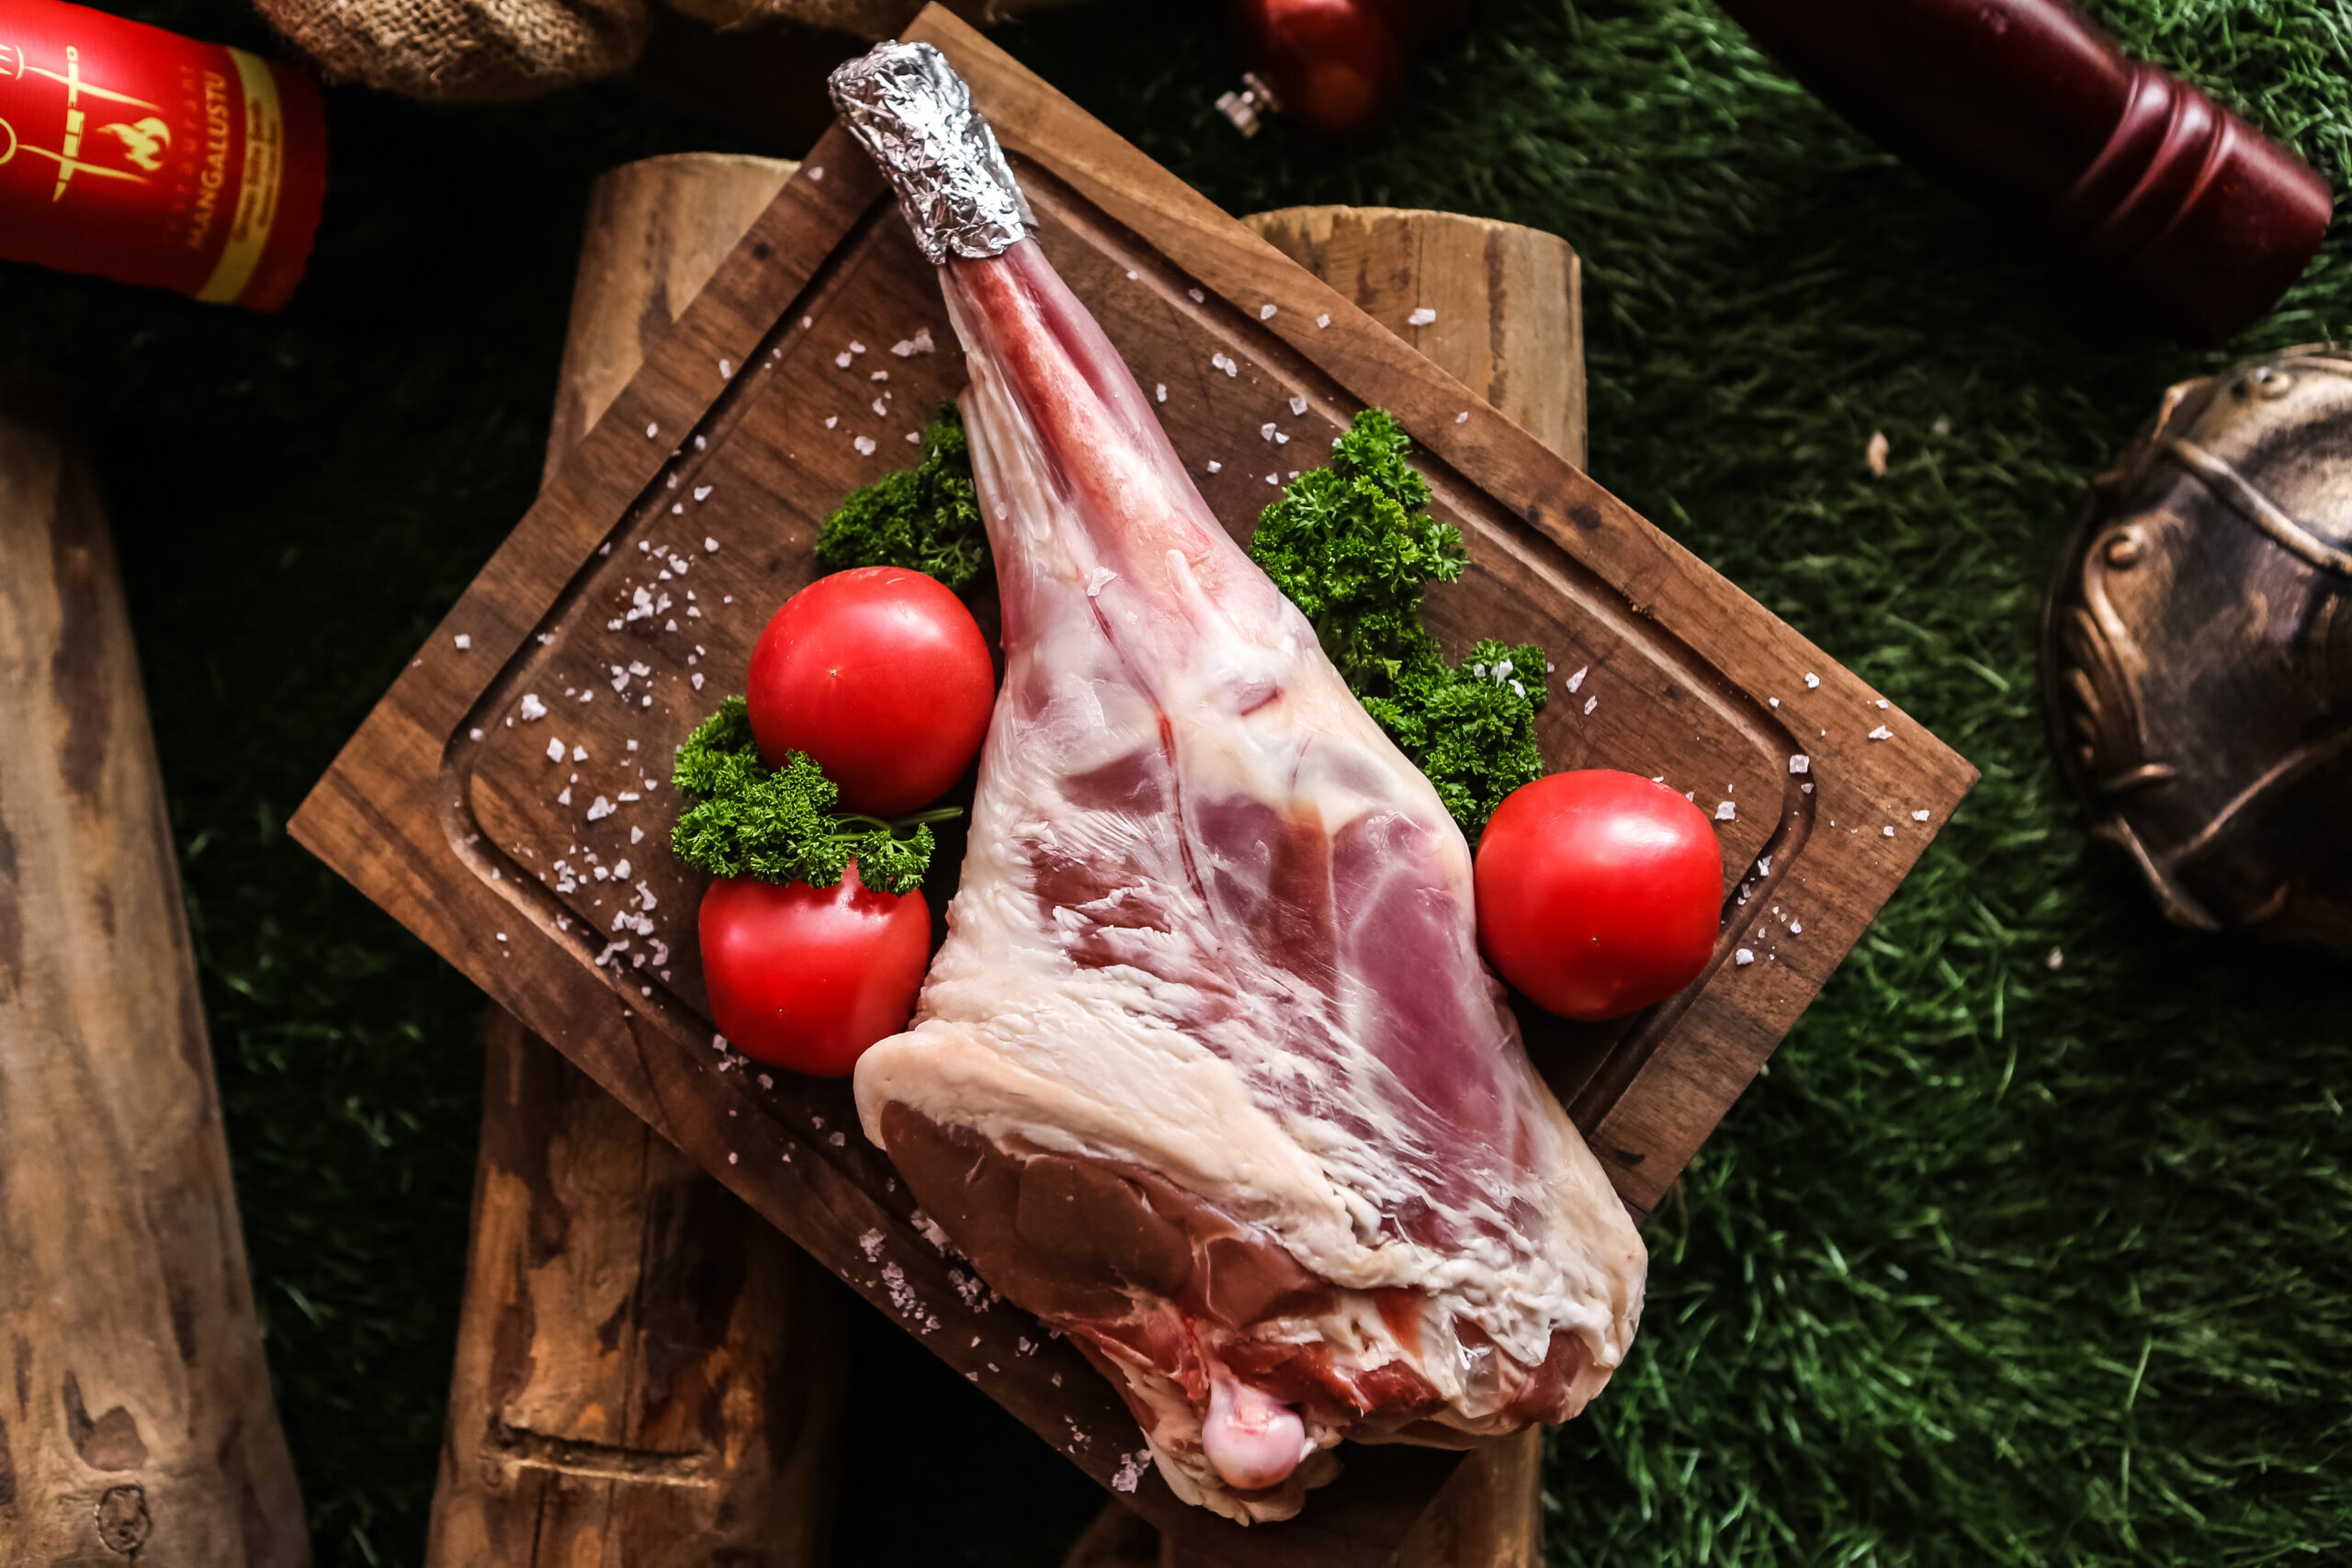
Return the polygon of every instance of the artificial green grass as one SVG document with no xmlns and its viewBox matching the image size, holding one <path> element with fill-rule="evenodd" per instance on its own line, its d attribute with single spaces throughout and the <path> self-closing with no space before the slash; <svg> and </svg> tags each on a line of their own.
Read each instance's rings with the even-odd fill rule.
<svg viewBox="0 0 2352 1568">
<path fill-rule="evenodd" d="M 1574 1564 L 2334 1562 L 2352 1559 L 2352 1142 L 2340 1098 L 2352 1068 L 2344 964 L 2171 932 L 2084 832 L 2044 754 L 2031 663 L 2035 600 L 2085 479 L 2148 412 L 2165 382 L 2222 362 L 2153 339 L 2095 288 L 2052 273 L 2024 235 L 1880 155 L 1772 71 L 1704 0 L 1489 0 L 1473 35 L 1427 62 L 1396 129 L 1360 149 L 1318 149 L 1280 127 L 1242 143 L 1208 107 L 1237 70 L 1205 10 L 1099 1 L 1006 32 L 1016 52 L 1231 210 L 1317 201 L 1457 208 L 1556 231 L 1585 257 L 1594 473 L 1977 762 L 1985 780 L 1652 1223 L 1651 1303 L 1632 1363 L 1553 1450 L 1551 1556 Z M 465 985 L 284 838 L 284 817 L 531 497 L 587 180 L 615 160 L 737 139 L 600 88 L 510 110 L 433 110 L 338 89 L 329 224 L 306 291 L 282 318 L 258 319 L 12 267 L 0 360 L 74 379 L 113 503 L 187 885 L 251 1249 L 322 1564 L 415 1562 L 440 1427 L 472 1162 L 480 1004 Z M 862 1403 L 848 1429 L 840 1563 L 1046 1563 L 1094 1500 L 1071 1472 L 868 1313 L 852 1334 Z M 2352 15 L 2314 0 L 2109 0 L 2093 10 L 2134 47 L 2207 83 L 2352 185 Z M 2339 229 L 2314 271 L 2241 352 L 2346 331 L 2352 245 Z M 141 14 L 207 36 L 254 42 L 259 24 L 228 0 L 187 0 Z M 1883 480 L 1861 459 L 1873 430 L 1893 447 Z"/>
</svg>

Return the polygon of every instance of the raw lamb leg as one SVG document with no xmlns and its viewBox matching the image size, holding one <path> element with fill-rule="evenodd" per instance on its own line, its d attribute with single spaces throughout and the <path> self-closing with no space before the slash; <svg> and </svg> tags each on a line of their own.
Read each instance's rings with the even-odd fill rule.
<svg viewBox="0 0 2352 1568">
<path fill-rule="evenodd" d="M 911 1027 L 867 1052 L 854 1077 L 860 1117 L 932 1217 L 993 1287 L 1067 1333 L 1125 1394 L 1173 1491 L 1243 1522 L 1293 1516 L 1344 1438 L 1457 1445 L 1577 1414 L 1621 1362 L 1638 1319 L 1646 1254 L 1597 1162 L 1533 1072 L 1475 942 L 1470 854 L 1435 793 L 1349 694 L 1304 618 L 1225 533 L 1190 481 L 1128 369 L 1025 232 L 1026 209 L 961 83 L 928 46 L 885 45 L 836 75 L 835 99 L 893 177 L 940 277 L 973 378 L 963 402 L 1001 585 L 1007 672 L 984 751 L 964 878 Z"/>
</svg>

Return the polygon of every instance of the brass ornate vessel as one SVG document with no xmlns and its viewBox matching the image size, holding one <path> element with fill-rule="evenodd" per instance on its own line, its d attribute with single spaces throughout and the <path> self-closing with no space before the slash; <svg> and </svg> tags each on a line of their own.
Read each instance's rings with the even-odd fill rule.
<svg viewBox="0 0 2352 1568">
<path fill-rule="evenodd" d="M 2149 429 L 2097 483 L 2045 603 L 2041 648 L 2044 705 L 2061 765 L 2089 810 L 2096 832 L 2132 857 L 2171 920 L 2352 952 L 2352 354 L 2320 344 L 2169 389 Z"/>
</svg>

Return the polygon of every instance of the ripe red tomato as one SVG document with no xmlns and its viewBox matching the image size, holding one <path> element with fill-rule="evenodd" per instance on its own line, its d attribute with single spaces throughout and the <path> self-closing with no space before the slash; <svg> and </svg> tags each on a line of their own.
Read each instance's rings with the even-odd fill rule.
<svg viewBox="0 0 2352 1568">
<path fill-rule="evenodd" d="M 987 641 L 969 612 L 948 588 L 922 573 L 891 566 L 849 570 L 819 580 L 786 602 L 763 630 L 750 660 L 747 697 L 750 723 L 763 760 L 778 768 L 793 750 L 807 752 L 836 784 L 843 809 L 885 818 L 899 816 L 935 800 L 961 776 L 983 740 L 993 705 L 994 677 Z"/>
<path fill-rule="evenodd" d="M 930 932 L 928 905 L 920 889 L 898 897 L 864 887 L 853 863 L 842 882 L 828 889 L 723 877 L 711 885 L 699 906 L 698 934 L 712 1015 L 719 1032 L 748 1056 L 789 1069 L 825 1076 L 846 1075 L 867 1046 L 905 1027 L 928 962 Z"/>
<path fill-rule="evenodd" d="M 1503 977 L 1549 1012 L 1590 1021 L 1618 1016 L 1673 995 L 1703 970 L 1717 941 L 1724 892 L 1721 850 L 1710 819 L 1684 795 L 1649 779 L 1613 769 L 1555 773 L 1524 785 L 1504 799 L 1483 831 L 1474 869 L 1481 947 Z"/>
</svg>

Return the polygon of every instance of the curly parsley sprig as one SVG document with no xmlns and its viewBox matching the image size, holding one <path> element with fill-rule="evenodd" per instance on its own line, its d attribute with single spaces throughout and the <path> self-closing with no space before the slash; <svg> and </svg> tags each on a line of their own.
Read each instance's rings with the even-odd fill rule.
<svg viewBox="0 0 2352 1568">
<path fill-rule="evenodd" d="M 1502 798 L 1544 771 L 1533 733 L 1533 716 L 1545 698 L 1545 656 L 1540 646 L 1482 640 L 1460 664 L 1449 665 L 1420 619 L 1427 586 L 1458 580 L 1468 558 L 1458 530 L 1429 515 L 1430 488 L 1407 460 L 1410 440 L 1384 411 L 1367 409 L 1340 438 L 1329 467 L 1302 474 L 1263 514 L 1249 552 L 1314 626 L 1322 647 L 1366 709 L 1435 786 L 1447 809 L 1474 840 Z"/>
<path fill-rule="evenodd" d="M 898 470 L 850 493 L 821 525 L 813 555 L 824 573 L 875 565 L 899 566 L 926 573 L 959 594 L 993 568 L 970 462 L 967 435 L 954 403 L 943 407 L 922 434 L 922 457 L 914 468 Z"/>
<path fill-rule="evenodd" d="M 732 695 L 678 748 L 673 772 L 675 787 L 700 799 L 681 816 L 673 830 L 673 851 L 681 860 L 718 875 L 826 888 L 838 883 L 854 859 L 864 886 L 896 895 L 916 889 L 928 871 L 936 842 L 929 824 L 959 815 L 956 807 L 935 808 L 892 820 L 838 810 L 838 788 L 805 753 L 792 752 L 782 769 L 769 769 L 756 750 L 744 697 Z"/>
</svg>

